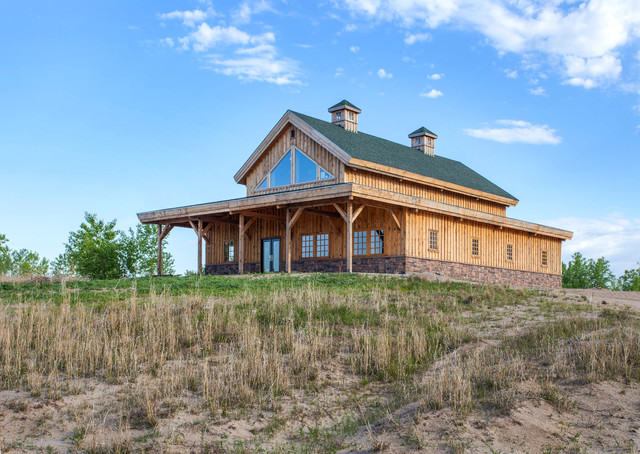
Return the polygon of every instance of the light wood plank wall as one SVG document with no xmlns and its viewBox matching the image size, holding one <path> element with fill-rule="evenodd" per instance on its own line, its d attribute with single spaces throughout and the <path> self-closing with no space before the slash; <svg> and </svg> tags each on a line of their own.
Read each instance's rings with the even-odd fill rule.
<svg viewBox="0 0 640 454">
<path fill-rule="evenodd" d="M 342 218 L 330 217 L 304 212 L 293 227 L 292 236 L 292 260 L 298 260 L 302 258 L 302 235 L 308 235 L 325 233 L 329 234 L 329 258 L 346 258 L 346 225 Z M 394 222 L 386 210 L 372 207 L 365 207 L 354 223 L 354 231 L 364 230 L 383 229 L 385 234 L 384 255 L 401 255 L 404 244 L 403 232 L 397 229 Z M 259 262 L 260 256 L 261 238 L 281 238 L 281 261 L 285 259 L 285 226 L 278 221 L 266 219 L 257 219 L 256 223 L 249 228 L 245 243 L 245 262 Z M 212 228 L 212 241 L 206 246 L 206 264 L 217 264 L 224 263 L 224 242 L 233 241 L 237 252 L 238 236 L 238 229 L 237 225 L 216 222 Z M 263 210 L 281 216 L 285 216 L 284 210 Z M 403 219 L 402 212 L 398 209 L 397 214 L 399 219 Z"/>
<path fill-rule="evenodd" d="M 264 194 L 286 190 L 302 189 L 327 185 L 338 183 L 344 181 L 344 166 L 338 159 L 300 130 L 292 125 L 287 125 L 265 152 L 247 175 L 246 182 L 247 196 L 251 196 L 257 193 Z M 284 187 L 273 188 L 256 192 L 255 188 L 289 150 L 293 145 L 303 152 L 336 178 L 333 179 L 300 184 Z M 295 138 L 289 138 L 292 127 L 295 131 Z"/>
<path fill-rule="evenodd" d="M 540 235 L 535 236 L 526 232 L 505 228 L 501 230 L 491 225 L 469 221 L 421 211 L 417 213 L 412 210 L 406 210 L 406 254 L 409 256 L 464 263 L 554 274 L 561 274 L 561 240 Z M 438 250 L 429 250 L 429 230 L 438 231 Z M 472 238 L 479 239 L 479 257 L 472 256 L 471 249 Z M 507 260 L 507 244 L 513 244 L 513 261 Z M 542 267 L 542 250 L 548 251 L 548 266 Z"/>
<path fill-rule="evenodd" d="M 506 216 L 506 206 L 501 204 L 468 196 L 422 184 L 359 169 L 354 169 L 346 167 L 344 173 L 344 181 L 404 194 L 445 203 L 457 206 L 485 212 L 502 216 Z"/>
</svg>

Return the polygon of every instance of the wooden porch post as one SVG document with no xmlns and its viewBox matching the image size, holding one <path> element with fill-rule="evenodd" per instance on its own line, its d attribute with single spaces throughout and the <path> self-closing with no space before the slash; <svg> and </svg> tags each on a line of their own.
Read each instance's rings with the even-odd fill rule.
<svg viewBox="0 0 640 454">
<path fill-rule="evenodd" d="M 163 226 L 162 224 L 158 224 L 158 242 L 157 263 L 157 275 L 160 276 L 162 275 L 162 240 L 163 238 L 162 234 L 163 230 Z"/>
<path fill-rule="evenodd" d="M 238 270 L 239 274 L 243 274 L 244 270 L 244 215 L 240 213 L 239 218 L 239 226 L 238 249 Z"/>
<path fill-rule="evenodd" d="M 290 208 L 286 208 L 285 241 L 285 245 L 286 267 L 286 273 L 291 273 L 291 212 Z"/>
<path fill-rule="evenodd" d="M 352 273 L 353 271 L 353 209 L 353 205 L 350 199 L 347 203 L 346 221 L 347 225 L 346 231 L 347 261 L 347 272 Z"/>
<path fill-rule="evenodd" d="M 198 273 L 201 277 L 202 273 L 202 226 L 203 224 L 201 219 L 199 219 L 198 222 L 198 227 L 197 231 L 198 239 Z"/>
</svg>

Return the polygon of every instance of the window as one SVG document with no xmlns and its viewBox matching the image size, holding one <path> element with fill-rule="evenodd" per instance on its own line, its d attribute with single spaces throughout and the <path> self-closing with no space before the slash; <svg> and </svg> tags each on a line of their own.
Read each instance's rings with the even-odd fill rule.
<svg viewBox="0 0 640 454">
<path fill-rule="evenodd" d="M 315 181 L 317 178 L 317 164 L 300 151 L 296 149 L 295 164 L 295 179 L 294 183 L 301 183 Z"/>
<path fill-rule="evenodd" d="M 316 257 L 328 257 L 329 253 L 329 241 L 328 234 L 318 234 L 316 237 Z"/>
<path fill-rule="evenodd" d="M 371 254 L 382 254 L 384 251 L 384 230 L 373 230 L 370 232 L 371 238 L 370 236 L 371 246 Z"/>
<path fill-rule="evenodd" d="M 349 112 L 349 120 L 353 120 L 354 119 L 354 115 L 353 112 Z"/>
<path fill-rule="evenodd" d="M 234 242 L 225 242 L 224 245 L 224 258 L 225 262 L 231 262 L 235 261 L 235 255 Z"/>
<path fill-rule="evenodd" d="M 292 159 L 290 150 L 270 173 L 270 187 L 273 187 L 289 185 L 292 183 L 291 178 L 291 159 Z"/>
<path fill-rule="evenodd" d="M 268 185 L 267 177 L 265 177 L 262 181 L 256 188 L 256 190 L 258 190 L 267 189 Z"/>
<path fill-rule="evenodd" d="M 336 118 L 337 120 L 341 120 L 342 118 L 342 113 L 340 112 L 336 112 Z"/>
<path fill-rule="evenodd" d="M 472 256 L 479 256 L 479 241 L 477 238 L 473 238 L 472 241 Z"/>
<path fill-rule="evenodd" d="M 302 258 L 308 258 L 313 257 L 314 246 L 313 243 L 313 235 L 303 235 L 302 238 Z"/>
<path fill-rule="evenodd" d="M 429 249 L 432 250 L 437 250 L 438 248 L 438 232 L 436 231 L 430 231 L 429 234 Z"/>
<path fill-rule="evenodd" d="M 319 180 L 334 179 L 333 175 L 327 171 L 298 149 L 292 147 L 271 171 L 268 176 L 262 180 L 255 190 L 261 190 L 276 187 L 311 182 Z M 296 130 L 291 129 L 292 133 Z"/>
<path fill-rule="evenodd" d="M 291 139 L 295 138 L 295 130 L 296 129 L 292 128 L 290 130 L 290 137 Z"/>
<path fill-rule="evenodd" d="M 506 249 L 506 257 L 508 261 L 513 261 L 513 245 L 511 244 L 507 244 Z"/>
<path fill-rule="evenodd" d="M 544 267 L 548 266 L 548 255 L 546 250 L 543 250 L 542 253 L 541 257 L 542 261 L 542 266 L 544 266 Z"/>
<path fill-rule="evenodd" d="M 354 233 L 354 255 L 366 255 L 367 251 L 367 231 L 358 231 Z"/>
<path fill-rule="evenodd" d="M 419 144 L 417 145 L 421 144 L 421 138 L 419 137 L 417 138 L 416 139 L 416 144 Z"/>
</svg>

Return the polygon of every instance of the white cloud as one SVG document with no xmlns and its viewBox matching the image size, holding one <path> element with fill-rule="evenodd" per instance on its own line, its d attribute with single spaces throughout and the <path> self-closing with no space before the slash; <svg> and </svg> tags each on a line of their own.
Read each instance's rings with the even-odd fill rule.
<svg viewBox="0 0 640 454">
<path fill-rule="evenodd" d="M 208 68 L 218 73 L 238 78 L 243 81 L 259 81 L 283 85 L 294 85 L 302 83 L 298 80 L 299 69 L 298 63 L 293 60 L 279 56 L 275 44 L 275 36 L 271 31 L 259 34 L 251 34 L 235 26 L 216 25 L 212 26 L 206 22 L 202 22 L 193 30 L 190 23 L 184 22 L 185 26 L 190 28 L 189 33 L 185 36 L 177 38 L 165 38 L 162 43 L 170 47 L 175 47 L 179 50 L 191 50 L 197 53 L 204 53 L 215 49 L 215 54 L 205 55 L 204 59 L 208 62 Z M 267 7 L 265 2 L 251 3 L 252 13 Z M 174 13 L 172 17 L 177 18 L 185 17 Z"/>
<path fill-rule="evenodd" d="M 253 2 L 243 2 L 238 8 L 232 15 L 234 22 L 241 24 L 246 24 L 250 22 L 253 15 L 261 13 L 272 9 L 270 4 L 264 0 Z"/>
<path fill-rule="evenodd" d="M 201 23 L 195 31 L 189 34 L 183 44 L 192 43 L 194 51 L 202 52 L 218 45 L 243 45 L 272 42 L 275 41 L 275 36 L 270 32 L 259 35 L 251 35 L 233 26 L 226 27 L 218 26 L 211 27 L 206 23 Z"/>
<path fill-rule="evenodd" d="M 422 93 L 421 92 L 420 97 L 424 97 L 434 99 L 444 95 L 443 94 L 441 91 L 434 89 L 433 89 L 428 92 Z"/>
<path fill-rule="evenodd" d="M 585 218 L 569 217 L 546 221 L 544 224 L 560 226 L 564 229 L 574 232 L 573 239 L 563 244 L 563 261 L 568 262 L 575 252 L 581 252 L 585 257 L 595 259 L 602 257 L 610 261 L 612 269 L 616 275 L 620 275 L 627 269 L 637 269 L 640 258 L 640 219 L 630 219 L 619 213 L 612 213 L 602 218 Z"/>
<path fill-rule="evenodd" d="M 393 76 L 393 74 L 389 73 L 387 73 L 384 69 L 380 68 L 376 73 L 379 78 L 384 79 L 391 79 Z"/>
<path fill-rule="evenodd" d="M 355 53 L 359 52 L 360 51 L 360 47 L 356 46 L 350 46 L 349 48 L 350 52 Z"/>
<path fill-rule="evenodd" d="M 345 75 L 343 68 L 336 68 L 336 73 L 335 71 L 334 77 L 338 78 L 340 77 L 344 77 Z"/>
<path fill-rule="evenodd" d="M 545 96 L 547 95 L 546 90 L 542 87 L 537 87 L 528 90 L 530 94 L 537 96 Z"/>
<path fill-rule="evenodd" d="M 421 33 L 417 34 L 411 34 L 405 37 L 404 42 L 409 45 L 412 45 L 418 42 L 423 42 L 428 41 L 431 39 L 431 35 L 428 33 Z"/>
<path fill-rule="evenodd" d="M 190 27 L 194 27 L 197 23 L 201 23 L 208 18 L 216 15 L 213 9 L 209 9 L 206 11 L 197 9 L 193 10 L 181 11 L 177 10 L 169 13 L 162 13 L 157 16 L 162 20 L 181 20 L 183 24 Z"/>
<path fill-rule="evenodd" d="M 568 78 L 567 83 L 573 85 L 582 86 L 587 89 L 592 88 L 604 83 L 618 79 L 622 70 L 621 61 L 616 57 L 612 55 L 607 55 L 600 57 L 584 58 L 573 56 L 564 57 L 565 71 Z"/>
<path fill-rule="evenodd" d="M 439 80 L 443 78 L 444 76 L 444 74 L 439 73 L 436 73 L 426 76 L 430 79 L 435 80 Z"/>
<path fill-rule="evenodd" d="M 506 69 L 505 72 L 506 77 L 514 79 L 518 77 L 518 73 L 517 70 L 512 70 Z"/>
<path fill-rule="evenodd" d="M 496 141 L 502 143 L 523 143 L 545 145 L 555 145 L 560 143 L 562 139 L 557 135 L 555 130 L 546 125 L 535 125 L 525 121 L 517 120 L 498 120 L 497 122 L 501 127 L 492 128 L 488 127 L 477 129 L 465 129 L 464 131 L 467 135 L 478 138 Z"/>
<path fill-rule="evenodd" d="M 622 65 L 618 52 L 621 48 L 640 36 L 640 5 L 638 0 L 478 0 L 346 0 L 345 5 L 351 11 L 376 22 L 391 21 L 415 34 L 433 29 L 445 24 L 465 30 L 474 30 L 484 35 L 486 41 L 501 53 L 513 52 L 529 58 L 534 54 L 546 57 L 542 61 L 559 70 L 563 79 L 569 83 L 587 88 L 603 85 L 619 78 Z M 559 60 L 565 64 L 558 66 L 554 63 Z"/>
</svg>

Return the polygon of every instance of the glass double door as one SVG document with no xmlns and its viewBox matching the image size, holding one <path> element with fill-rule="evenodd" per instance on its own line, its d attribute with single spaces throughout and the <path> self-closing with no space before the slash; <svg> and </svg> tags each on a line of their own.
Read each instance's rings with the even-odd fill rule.
<svg viewBox="0 0 640 454">
<path fill-rule="evenodd" d="M 280 272 L 280 238 L 270 238 L 268 239 L 262 239 L 262 256 L 261 260 L 262 268 L 262 272 Z"/>
</svg>

